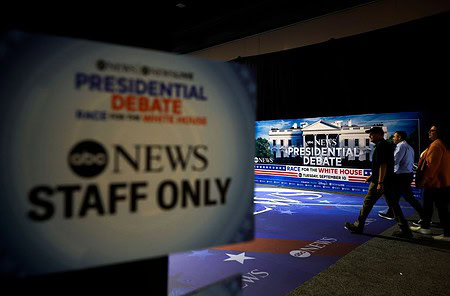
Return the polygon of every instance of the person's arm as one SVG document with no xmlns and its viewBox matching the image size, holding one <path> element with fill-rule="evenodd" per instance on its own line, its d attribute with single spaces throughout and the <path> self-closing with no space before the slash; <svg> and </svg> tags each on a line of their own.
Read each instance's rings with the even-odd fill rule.
<svg viewBox="0 0 450 296">
<path fill-rule="evenodd" d="M 387 163 L 384 163 L 380 165 L 379 170 L 378 182 L 377 191 L 381 192 L 384 191 L 384 180 L 386 175 L 387 167 Z"/>
<path fill-rule="evenodd" d="M 440 144 L 441 143 L 432 143 L 435 145 L 431 145 L 425 158 L 426 163 L 427 167 L 425 171 L 425 185 L 429 180 L 433 180 L 435 177 L 439 168 L 444 152 L 445 152 L 443 148 Z"/>
<path fill-rule="evenodd" d="M 404 158 L 407 151 L 407 149 L 405 145 L 398 144 L 395 149 L 394 154 L 394 168 L 399 169 L 400 163 L 403 158 Z"/>
</svg>

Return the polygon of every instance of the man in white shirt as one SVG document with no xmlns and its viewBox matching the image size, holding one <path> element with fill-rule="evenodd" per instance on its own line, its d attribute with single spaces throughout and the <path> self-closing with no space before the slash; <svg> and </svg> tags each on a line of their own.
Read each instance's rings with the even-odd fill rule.
<svg viewBox="0 0 450 296">
<path fill-rule="evenodd" d="M 394 153 L 394 175 L 395 193 L 398 201 L 402 195 L 406 201 L 416 210 L 421 218 L 423 215 L 423 208 L 419 202 L 415 198 L 411 188 L 411 183 L 413 179 L 414 150 L 406 141 L 407 134 L 403 131 L 396 131 L 393 136 L 393 140 L 396 145 Z M 390 208 L 385 212 L 379 211 L 379 216 L 386 219 L 393 220 L 394 216 L 392 209 Z"/>
</svg>

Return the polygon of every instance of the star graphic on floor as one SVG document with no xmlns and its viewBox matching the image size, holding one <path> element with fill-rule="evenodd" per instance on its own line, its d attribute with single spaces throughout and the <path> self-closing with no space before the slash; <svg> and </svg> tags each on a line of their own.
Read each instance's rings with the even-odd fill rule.
<svg viewBox="0 0 450 296">
<path fill-rule="evenodd" d="M 230 257 L 224 260 L 225 261 L 236 261 L 242 264 L 244 264 L 245 259 L 246 260 L 255 259 L 254 257 L 249 257 L 245 256 L 245 252 L 244 252 L 237 255 L 231 254 L 226 253 L 227 257 L 228 256 Z"/>
<path fill-rule="evenodd" d="M 210 254 L 208 250 L 204 250 L 196 251 L 198 250 L 193 250 L 191 254 L 190 254 L 187 256 L 192 256 L 201 258 L 202 260 L 209 256 L 213 256 L 213 255 L 211 252 Z"/>
</svg>

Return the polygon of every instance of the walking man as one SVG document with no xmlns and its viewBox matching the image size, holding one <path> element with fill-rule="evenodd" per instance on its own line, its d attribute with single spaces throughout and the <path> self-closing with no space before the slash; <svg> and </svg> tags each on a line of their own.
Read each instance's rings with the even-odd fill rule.
<svg viewBox="0 0 450 296">
<path fill-rule="evenodd" d="M 393 210 L 394 215 L 400 229 L 400 231 L 393 233 L 394 236 L 405 238 L 412 238 L 413 236 L 411 231 L 399 205 L 395 200 L 395 195 L 393 189 L 394 157 L 394 149 L 393 145 L 384 139 L 384 132 L 382 128 L 378 126 L 376 126 L 367 131 L 370 139 L 375 145 L 375 149 L 372 158 L 372 172 L 371 176 L 367 178 L 366 182 L 370 182 L 368 192 L 365 197 L 357 220 L 353 223 L 345 223 L 345 228 L 354 233 L 363 233 L 365 222 L 374 205 L 380 197 L 384 194 L 388 204 Z"/>
<path fill-rule="evenodd" d="M 417 212 L 422 220 L 423 216 L 423 208 L 417 199 L 416 200 L 411 188 L 411 184 L 414 176 L 413 172 L 414 156 L 414 149 L 406 142 L 407 134 L 403 131 L 396 131 L 393 137 L 393 141 L 396 146 L 394 153 L 394 191 L 397 203 L 402 196 Z M 383 218 L 390 220 L 395 219 L 393 210 L 390 206 L 386 212 L 380 211 L 378 215 Z"/>
</svg>

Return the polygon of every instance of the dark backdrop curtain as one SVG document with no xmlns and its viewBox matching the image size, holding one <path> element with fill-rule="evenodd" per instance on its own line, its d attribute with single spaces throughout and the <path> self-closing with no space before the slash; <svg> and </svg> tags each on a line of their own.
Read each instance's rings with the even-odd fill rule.
<svg viewBox="0 0 450 296">
<path fill-rule="evenodd" d="M 247 65 L 255 71 L 257 79 L 257 120 L 264 120 L 288 118 L 301 118 L 353 114 L 423 111 L 428 115 L 428 119 L 449 117 L 447 104 L 450 100 L 450 62 L 450 11 L 438 15 L 366 33 L 340 39 L 333 39 L 323 43 L 285 51 L 244 58 L 240 57 L 232 61 Z"/>
</svg>

